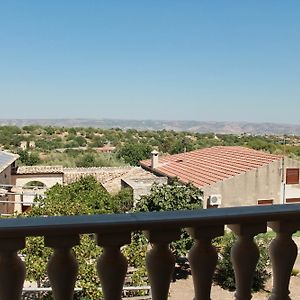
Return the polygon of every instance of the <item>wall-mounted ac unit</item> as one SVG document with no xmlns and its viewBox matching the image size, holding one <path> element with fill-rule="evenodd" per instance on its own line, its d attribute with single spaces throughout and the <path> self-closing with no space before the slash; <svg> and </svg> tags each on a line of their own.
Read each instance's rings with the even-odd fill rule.
<svg viewBox="0 0 300 300">
<path fill-rule="evenodd" d="M 222 196 L 220 194 L 216 194 L 214 195 L 210 195 L 209 200 L 209 205 L 221 205 Z"/>
</svg>

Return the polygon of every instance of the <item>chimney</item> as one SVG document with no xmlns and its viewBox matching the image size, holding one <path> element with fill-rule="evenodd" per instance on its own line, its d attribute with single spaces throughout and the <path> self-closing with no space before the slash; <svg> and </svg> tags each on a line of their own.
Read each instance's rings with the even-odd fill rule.
<svg viewBox="0 0 300 300">
<path fill-rule="evenodd" d="M 151 155 L 151 169 L 154 169 L 158 167 L 158 163 L 159 155 L 158 157 L 159 152 L 155 150 L 154 149 L 151 153 L 152 157 Z"/>
</svg>

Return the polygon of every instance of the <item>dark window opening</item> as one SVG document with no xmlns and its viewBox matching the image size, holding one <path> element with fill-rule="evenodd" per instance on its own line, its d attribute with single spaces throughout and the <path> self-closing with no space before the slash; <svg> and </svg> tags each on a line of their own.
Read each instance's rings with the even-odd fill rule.
<svg viewBox="0 0 300 300">
<path fill-rule="evenodd" d="M 273 203 L 273 199 L 261 199 L 263 200 L 258 200 L 257 203 L 259 205 L 272 205 Z"/>
</svg>

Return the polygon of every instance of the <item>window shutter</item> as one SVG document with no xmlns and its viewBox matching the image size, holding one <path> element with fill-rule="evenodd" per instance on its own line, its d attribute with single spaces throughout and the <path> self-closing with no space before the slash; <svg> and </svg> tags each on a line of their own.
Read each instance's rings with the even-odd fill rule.
<svg viewBox="0 0 300 300">
<path fill-rule="evenodd" d="M 286 203 L 299 203 L 300 202 L 300 198 L 287 198 L 286 201 Z"/>
<path fill-rule="evenodd" d="M 290 168 L 286 169 L 286 184 L 299 184 L 299 169 L 295 168 Z"/>
<path fill-rule="evenodd" d="M 260 205 L 272 205 L 273 203 L 273 199 L 261 199 L 257 201 L 257 204 Z"/>
</svg>

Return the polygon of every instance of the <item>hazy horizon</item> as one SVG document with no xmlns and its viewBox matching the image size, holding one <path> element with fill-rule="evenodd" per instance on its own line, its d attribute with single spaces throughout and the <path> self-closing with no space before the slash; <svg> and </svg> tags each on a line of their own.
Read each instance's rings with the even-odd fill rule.
<svg viewBox="0 0 300 300">
<path fill-rule="evenodd" d="M 38 120 L 45 121 L 65 120 L 68 121 L 76 120 L 97 121 L 106 121 L 104 120 L 113 121 L 118 121 L 118 120 L 122 121 L 135 122 L 133 121 L 142 122 L 146 121 L 161 122 L 193 122 L 202 123 L 200 122 L 207 123 L 228 123 L 251 124 L 268 124 L 291 125 L 300 125 L 300 119 L 298 123 L 286 122 L 269 122 L 267 121 L 263 122 L 239 121 L 222 120 L 218 121 L 214 120 L 209 120 L 205 121 L 201 120 L 167 119 L 141 119 L 137 118 L 133 119 L 121 118 L 91 118 L 77 117 L 74 117 L 70 118 L 0 118 L 0 121 L 6 120 L 9 121 L 17 120 L 22 121 L 40 121 Z"/>
</svg>

